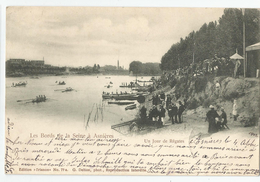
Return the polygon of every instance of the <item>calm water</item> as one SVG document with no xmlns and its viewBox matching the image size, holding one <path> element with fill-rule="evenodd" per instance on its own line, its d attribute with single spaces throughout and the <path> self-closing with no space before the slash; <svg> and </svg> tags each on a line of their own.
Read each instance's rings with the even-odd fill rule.
<svg viewBox="0 0 260 182">
<path fill-rule="evenodd" d="M 109 105 L 103 101 L 104 109 L 102 122 L 101 113 L 94 123 L 94 116 L 96 112 L 96 104 L 98 105 L 102 104 L 102 92 L 131 91 L 127 88 L 120 88 L 121 83 L 133 81 L 136 77 L 124 76 L 69 76 L 65 77 L 57 76 L 46 76 L 39 79 L 30 79 L 29 77 L 15 78 L 6 78 L 6 117 L 13 121 L 18 128 L 32 130 L 35 128 L 40 128 L 44 131 L 67 131 L 69 126 L 72 131 L 85 131 L 84 126 L 84 117 L 87 121 L 90 111 L 94 108 L 91 115 L 88 130 L 95 129 L 97 128 L 105 131 L 110 130 L 111 125 L 130 120 L 134 118 L 137 110 L 125 111 L 125 106 Z M 17 102 L 17 100 L 32 99 L 38 95 L 46 95 L 50 100 L 40 103 L 35 103 Z M 20 81 L 27 81 L 28 83 L 26 87 L 11 87 L 12 83 L 16 83 Z M 54 91 L 60 89 L 64 89 L 67 87 L 71 87 L 77 91 L 68 92 Z M 57 85 L 55 81 L 65 81 L 67 85 Z M 111 81 L 113 83 L 113 87 L 109 88 L 103 87 Z M 138 78 L 138 79 L 149 80 L 151 77 Z"/>
</svg>

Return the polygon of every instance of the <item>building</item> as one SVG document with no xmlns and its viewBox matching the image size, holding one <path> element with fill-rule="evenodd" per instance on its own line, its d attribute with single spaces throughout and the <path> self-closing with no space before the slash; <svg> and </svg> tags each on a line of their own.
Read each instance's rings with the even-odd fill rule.
<svg viewBox="0 0 260 182">
<path fill-rule="evenodd" d="M 259 77 L 260 61 L 260 42 L 255 44 L 254 44 L 250 46 L 246 47 L 246 73 L 247 77 Z M 257 74 L 258 71 L 258 76 Z"/>
<path fill-rule="evenodd" d="M 8 66 L 21 67 L 19 66 L 24 67 L 44 67 L 44 60 L 33 60 L 17 59 L 10 59 L 6 61 L 6 65 Z"/>
<path fill-rule="evenodd" d="M 26 61 L 27 63 L 33 66 L 39 67 L 44 66 L 44 61 L 42 60 L 30 60 Z"/>
<path fill-rule="evenodd" d="M 9 61 L 8 59 L 6 63 L 9 64 L 16 65 L 20 65 L 25 64 L 25 59 L 9 59 Z"/>
</svg>

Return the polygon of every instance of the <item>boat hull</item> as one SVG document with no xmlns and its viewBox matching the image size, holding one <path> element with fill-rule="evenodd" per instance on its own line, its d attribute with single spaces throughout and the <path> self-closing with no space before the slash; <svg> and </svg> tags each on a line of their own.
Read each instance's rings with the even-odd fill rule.
<svg viewBox="0 0 260 182">
<path fill-rule="evenodd" d="M 118 101 L 114 101 L 116 102 L 108 102 L 108 104 L 114 104 L 121 105 L 125 105 L 134 104 L 134 102 L 124 102 L 120 101 L 122 102 Z"/>
</svg>

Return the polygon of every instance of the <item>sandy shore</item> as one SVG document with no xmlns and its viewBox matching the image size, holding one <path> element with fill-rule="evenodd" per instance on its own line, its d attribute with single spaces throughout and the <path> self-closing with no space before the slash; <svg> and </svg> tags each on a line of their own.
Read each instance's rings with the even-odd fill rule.
<svg viewBox="0 0 260 182">
<path fill-rule="evenodd" d="M 152 131 L 148 134 L 154 134 L 167 133 L 171 134 L 175 133 L 187 135 L 187 133 L 190 133 L 190 137 L 194 137 L 195 136 L 200 135 L 204 137 L 208 137 L 213 135 L 218 137 L 218 136 L 238 134 L 238 132 L 240 136 L 248 136 L 250 132 L 259 134 L 259 123 L 258 126 L 246 127 L 242 126 L 242 124 L 238 121 L 233 121 L 233 118 L 229 118 L 229 113 L 227 113 L 228 117 L 228 119 L 227 117 L 228 122 L 227 124 L 230 129 L 231 130 L 225 129 L 223 130 L 213 134 L 208 134 L 208 122 L 205 122 L 206 116 L 207 111 L 209 110 L 208 108 L 204 108 L 200 106 L 199 108 L 191 110 L 185 110 L 183 114 L 183 123 L 179 124 L 172 124 L 170 119 L 168 115 L 168 111 L 166 111 L 164 121 L 164 127 Z M 144 105 L 147 109 L 147 114 L 149 113 L 149 109 L 152 107 L 152 103 L 151 99 L 153 94 L 152 94 L 148 96 L 147 95 L 145 103 L 141 104 L 140 103 L 139 109 L 140 108 Z M 171 94 L 173 90 L 168 86 L 161 89 L 155 91 L 154 93 L 159 93 L 162 91 L 164 91 L 166 95 Z M 177 101 L 173 99 L 173 102 L 177 103 Z M 220 114 L 222 112 L 218 111 L 216 111 Z"/>
</svg>

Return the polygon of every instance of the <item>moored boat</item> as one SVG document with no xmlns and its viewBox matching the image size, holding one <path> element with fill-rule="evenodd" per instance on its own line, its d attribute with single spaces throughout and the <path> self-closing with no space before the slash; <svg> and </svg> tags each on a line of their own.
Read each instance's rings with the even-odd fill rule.
<svg viewBox="0 0 260 182">
<path fill-rule="evenodd" d="M 118 94 L 107 94 L 103 93 L 102 96 L 103 99 L 108 99 L 123 100 L 137 100 L 138 96 L 137 94 L 133 94 L 129 93 L 125 94 L 126 93 Z"/>
<path fill-rule="evenodd" d="M 136 104 L 132 104 L 130 105 L 125 107 L 125 110 L 131 110 L 136 108 Z"/>
<path fill-rule="evenodd" d="M 126 101 L 111 101 L 107 103 L 110 104 L 114 104 L 121 105 L 125 105 L 134 104 L 134 102 Z"/>
</svg>

